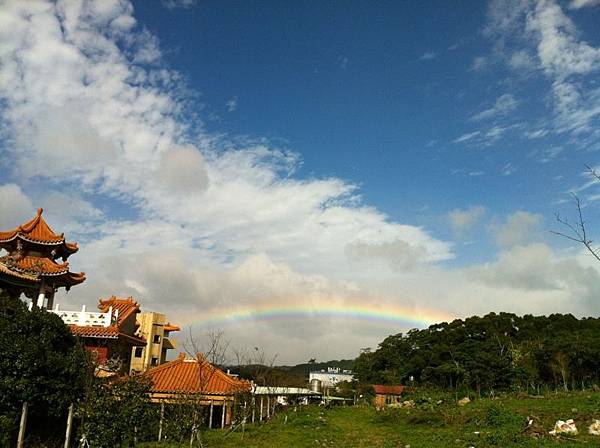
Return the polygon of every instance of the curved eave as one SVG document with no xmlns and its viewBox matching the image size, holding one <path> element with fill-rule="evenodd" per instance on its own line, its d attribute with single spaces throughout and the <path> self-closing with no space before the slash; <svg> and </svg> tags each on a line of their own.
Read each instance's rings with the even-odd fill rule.
<svg viewBox="0 0 600 448">
<path fill-rule="evenodd" d="M 85 273 L 73 273 L 68 271 L 55 273 L 46 273 L 42 272 L 34 273 L 8 267 L 2 263 L 0 263 L 0 274 L 7 282 L 18 285 L 23 286 L 31 285 L 31 283 L 38 284 L 43 280 L 45 280 L 56 288 L 64 287 L 68 290 L 73 286 L 81 283 L 86 280 Z"/>
<path fill-rule="evenodd" d="M 4 238 L 0 232 L 0 247 L 6 248 L 10 247 L 9 245 L 18 239 L 30 244 L 39 245 L 48 248 L 52 247 L 57 249 L 57 256 L 61 257 L 65 259 L 79 250 L 77 243 L 66 242 L 63 237 L 59 240 L 41 240 L 32 238 L 18 231 Z"/>
<path fill-rule="evenodd" d="M 85 272 L 77 273 L 68 272 L 59 278 L 62 280 L 60 284 L 55 282 L 56 287 L 64 286 L 68 290 L 73 286 L 83 283 L 86 279 Z"/>
<path fill-rule="evenodd" d="M 0 279 L 8 283 L 16 286 L 27 287 L 33 287 L 38 285 L 41 281 L 39 277 L 23 273 L 18 272 L 10 269 L 1 263 L 0 264 Z"/>
</svg>

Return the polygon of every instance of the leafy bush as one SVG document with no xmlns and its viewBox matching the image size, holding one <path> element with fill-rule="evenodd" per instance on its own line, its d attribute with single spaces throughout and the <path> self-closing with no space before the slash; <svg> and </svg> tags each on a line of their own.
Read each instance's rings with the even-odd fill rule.
<svg viewBox="0 0 600 448">
<path fill-rule="evenodd" d="M 138 376 L 118 380 L 111 383 L 105 383 L 98 380 L 94 381 L 87 393 L 85 401 L 79 412 L 79 416 L 83 421 L 80 431 L 80 436 L 84 433 L 90 446 L 100 448 L 112 448 L 120 445 L 124 442 L 132 442 L 136 438 L 142 439 L 154 439 L 157 427 L 158 407 L 151 405 L 148 393 L 151 385 L 147 378 Z"/>
</svg>

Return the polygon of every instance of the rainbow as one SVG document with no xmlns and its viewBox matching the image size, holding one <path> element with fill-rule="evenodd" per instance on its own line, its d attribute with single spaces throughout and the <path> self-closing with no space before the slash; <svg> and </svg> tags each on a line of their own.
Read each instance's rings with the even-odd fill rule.
<svg viewBox="0 0 600 448">
<path fill-rule="evenodd" d="M 318 307 L 310 308 L 305 304 L 289 305 L 283 305 L 279 303 L 272 303 L 241 307 L 230 307 L 226 309 L 220 309 L 208 310 L 202 313 L 201 317 L 191 318 L 184 316 L 182 320 L 194 326 L 205 327 L 215 327 L 237 323 L 261 320 L 292 319 L 303 318 L 341 318 L 372 322 L 378 324 L 396 326 L 410 326 L 423 328 L 435 323 L 452 321 L 455 317 L 442 311 L 419 308 L 386 305 L 381 307 L 374 305 L 338 303 L 333 302 L 324 304 Z"/>
</svg>

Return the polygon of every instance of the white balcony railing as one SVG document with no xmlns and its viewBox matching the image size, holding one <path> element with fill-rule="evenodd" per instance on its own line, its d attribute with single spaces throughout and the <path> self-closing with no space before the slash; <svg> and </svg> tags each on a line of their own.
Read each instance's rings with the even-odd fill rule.
<svg viewBox="0 0 600 448">
<path fill-rule="evenodd" d="M 67 325 L 88 326 L 108 327 L 117 320 L 118 314 L 118 309 L 113 313 L 112 307 L 109 308 L 108 312 L 104 313 L 100 312 L 87 312 L 84 304 L 81 311 L 64 311 L 59 309 L 58 303 L 53 310 L 48 310 L 48 311 L 58 315 Z"/>
</svg>

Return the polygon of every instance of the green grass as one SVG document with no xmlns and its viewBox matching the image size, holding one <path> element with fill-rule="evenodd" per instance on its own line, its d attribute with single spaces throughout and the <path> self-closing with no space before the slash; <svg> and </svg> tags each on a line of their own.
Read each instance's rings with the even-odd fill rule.
<svg viewBox="0 0 600 448">
<path fill-rule="evenodd" d="M 307 407 L 298 412 L 288 411 L 286 420 L 283 411 L 270 421 L 260 425 L 248 425 L 243 435 L 238 431 L 229 433 L 225 430 L 204 431 L 203 438 L 206 446 L 223 448 L 260 447 L 404 447 L 409 444 L 411 448 L 424 447 L 541 447 L 600 446 L 600 437 L 587 435 L 587 429 L 593 418 L 600 418 L 600 393 L 571 393 L 567 394 L 549 395 L 544 398 L 518 397 L 514 395 L 490 399 L 477 399 L 463 407 L 458 407 L 452 399 L 446 398 L 442 404 L 436 404 L 440 397 L 426 396 L 414 397 L 417 404 L 415 408 L 391 409 L 377 411 L 370 406 L 338 407 L 327 409 L 315 406 Z M 548 435 L 556 420 L 574 418 L 580 434 L 572 437 L 556 437 Z M 538 435 L 537 439 L 524 430 L 527 416 L 534 416 Z M 166 444 L 158 445 L 150 444 L 145 447 L 170 447 Z"/>
</svg>

